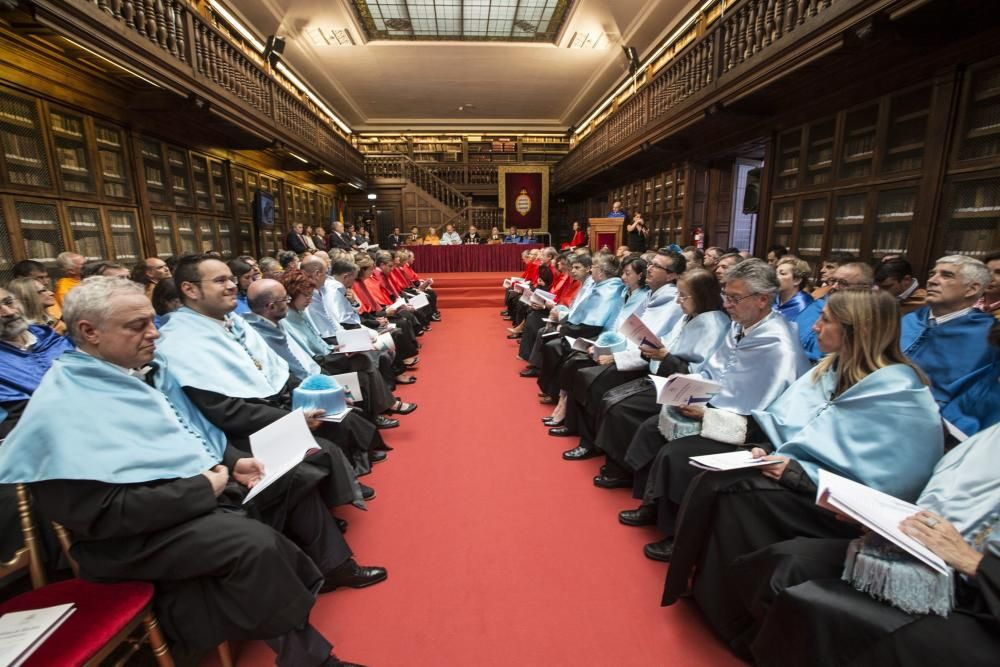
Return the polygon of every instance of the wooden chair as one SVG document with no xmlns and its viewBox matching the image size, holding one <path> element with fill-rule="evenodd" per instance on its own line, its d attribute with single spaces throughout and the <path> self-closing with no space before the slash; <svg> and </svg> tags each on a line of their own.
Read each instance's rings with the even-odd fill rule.
<svg viewBox="0 0 1000 667">
<path fill-rule="evenodd" d="M 130 646 L 119 664 L 124 664 L 144 640 L 149 643 L 159 667 L 173 667 L 174 663 L 152 610 L 154 586 L 147 582 L 127 582 L 107 584 L 91 583 L 78 578 L 47 584 L 40 557 L 38 539 L 27 490 L 19 483 L 16 488 L 17 502 L 24 544 L 10 561 L 0 563 L 0 577 L 28 568 L 33 589 L 0 604 L 0 614 L 34 609 L 69 603 L 77 605 L 75 611 L 24 663 L 25 667 L 98 665 L 127 642 Z M 76 574 L 78 566 L 68 554 L 69 534 L 60 526 L 56 525 L 56 533 Z M 132 637 L 142 625 L 138 640 Z"/>
</svg>

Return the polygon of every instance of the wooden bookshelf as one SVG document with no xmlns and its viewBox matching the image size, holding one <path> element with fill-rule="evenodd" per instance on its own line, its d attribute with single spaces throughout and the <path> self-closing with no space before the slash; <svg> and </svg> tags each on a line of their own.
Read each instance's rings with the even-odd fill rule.
<svg viewBox="0 0 1000 667">
<path fill-rule="evenodd" d="M 34 189 L 48 189 L 52 187 L 52 181 L 43 133 L 39 121 L 38 104 L 36 100 L 27 99 L 0 91 L 0 140 L 3 146 L 2 175 L 2 182 L 16 188 Z"/>
</svg>

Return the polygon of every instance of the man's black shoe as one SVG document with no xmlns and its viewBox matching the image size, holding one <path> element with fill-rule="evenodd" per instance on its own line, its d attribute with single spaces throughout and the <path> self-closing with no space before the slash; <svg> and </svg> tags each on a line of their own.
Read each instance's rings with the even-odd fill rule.
<svg viewBox="0 0 1000 667">
<path fill-rule="evenodd" d="M 644 546 L 644 554 L 648 559 L 664 562 L 670 562 L 672 556 L 673 542 L 670 538 L 666 538 L 660 541 L 648 544 Z"/>
<path fill-rule="evenodd" d="M 657 517 L 657 512 L 654 505 L 643 504 L 633 510 L 626 510 L 619 512 L 618 518 L 620 523 L 630 526 L 636 526 L 655 525 Z"/>
<path fill-rule="evenodd" d="M 359 483 L 360 489 L 364 500 L 370 500 L 376 497 L 376 493 L 375 489 L 366 485 L 362 483 Z"/>
<path fill-rule="evenodd" d="M 373 464 L 379 463 L 387 459 L 387 454 L 385 451 L 373 450 L 368 452 L 369 462 Z"/>
<path fill-rule="evenodd" d="M 358 663 L 341 661 L 334 655 L 330 655 L 327 659 L 320 667 L 366 667 Z"/>
<path fill-rule="evenodd" d="M 411 413 L 417 408 L 417 404 L 404 402 L 400 399 L 397 399 L 396 403 L 390 408 L 390 412 L 402 415 L 406 415 Z"/>
<path fill-rule="evenodd" d="M 621 488 L 630 488 L 633 483 L 632 479 L 624 477 L 608 476 L 610 475 L 602 474 L 593 478 L 594 485 L 600 488 L 610 489 Z"/>
<path fill-rule="evenodd" d="M 441 321 L 441 317 L 439 313 L 435 313 L 431 316 L 431 320 L 436 322 L 440 322 Z"/>
<path fill-rule="evenodd" d="M 389 429 L 398 427 L 400 423 L 397 419 L 390 418 L 383 415 L 377 415 L 374 422 L 378 429 Z"/>
<path fill-rule="evenodd" d="M 519 376 L 527 378 L 534 378 L 540 376 L 540 370 L 533 367 L 529 367 L 519 372 Z"/>
<path fill-rule="evenodd" d="M 565 419 L 554 419 L 551 417 L 543 417 L 542 422 L 545 426 L 550 427 L 558 427 L 563 426 Z"/>
<path fill-rule="evenodd" d="M 600 455 L 599 451 L 594 450 L 581 446 L 576 447 L 576 448 L 563 452 L 562 457 L 565 460 L 573 461 L 590 459 Z"/>
<path fill-rule="evenodd" d="M 327 574 L 323 585 L 320 589 L 320 593 L 328 592 L 340 587 L 363 588 L 379 583 L 387 578 L 387 569 L 380 567 L 374 567 L 360 566 L 353 558 L 349 559 Z"/>
<path fill-rule="evenodd" d="M 572 431 L 568 427 L 562 426 L 558 426 L 549 428 L 548 433 L 550 436 L 559 437 L 570 437 L 578 435 L 578 434 Z"/>
</svg>

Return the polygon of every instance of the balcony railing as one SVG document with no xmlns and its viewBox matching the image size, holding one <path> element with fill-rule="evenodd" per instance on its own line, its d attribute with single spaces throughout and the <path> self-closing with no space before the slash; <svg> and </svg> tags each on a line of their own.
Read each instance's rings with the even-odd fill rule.
<svg viewBox="0 0 1000 667">
<path fill-rule="evenodd" d="M 212 110 L 251 133 L 280 143 L 317 165 L 349 180 L 364 181 L 363 157 L 339 132 L 335 123 L 279 72 L 270 69 L 259 55 L 237 35 L 231 35 L 201 14 L 189 0 L 30 0 L 30 6 L 37 21 L 87 47 L 178 94 L 204 99 Z"/>
<path fill-rule="evenodd" d="M 468 198 L 462 193 L 423 166 L 413 161 L 407 156 L 396 154 L 376 155 L 368 154 L 364 162 L 367 177 L 371 179 L 397 180 L 414 183 L 456 213 L 468 206 Z"/>
<path fill-rule="evenodd" d="M 661 139 L 671 132 L 670 128 L 682 120 L 698 119 L 694 113 L 734 93 L 751 69 L 793 53 L 808 39 L 828 34 L 833 36 L 876 12 L 898 3 L 891 0 L 737 0 L 716 6 L 710 25 L 691 28 L 697 33 L 667 64 L 584 137 L 555 168 L 554 178 L 556 191 L 563 191 L 585 180 L 625 157 L 651 136 Z M 763 82 L 755 77 L 754 85 L 776 80 L 792 68 L 777 67 L 768 72 Z"/>
</svg>

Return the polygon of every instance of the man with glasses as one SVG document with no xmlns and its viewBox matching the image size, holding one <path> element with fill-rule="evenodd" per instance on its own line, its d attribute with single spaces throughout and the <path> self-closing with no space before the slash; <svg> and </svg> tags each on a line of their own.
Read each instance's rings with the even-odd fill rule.
<svg viewBox="0 0 1000 667">
<path fill-rule="evenodd" d="M 49 327 L 29 324 L 25 318 L 19 301 L 7 290 L 0 288 L 0 438 L 6 435 L 17 423 L 29 399 L 52 364 L 63 352 L 73 349 L 72 344 Z"/>
<path fill-rule="evenodd" d="M 941 409 L 942 415 L 970 436 L 974 434 L 962 428 L 977 428 L 956 400 L 979 381 L 981 375 L 992 373 L 987 382 L 996 382 L 996 374 L 990 370 L 997 365 L 998 350 L 988 344 L 988 335 L 995 321 L 992 315 L 976 310 L 974 306 L 990 282 L 990 271 L 981 261 L 966 256 L 954 255 L 938 259 L 927 280 L 927 305 L 903 317 L 900 341 L 901 349 L 930 379 L 932 392 Z M 1000 411 L 1000 406 L 995 406 L 994 411 Z"/>
<path fill-rule="evenodd" d="M 829 289 L 822 297 L 815 300 L 800 313 L 795 320 L 801 345 L 809 360 L 814 363 L 818 361 L 822 355 L 818 345 L 813 326 L 818 319 L 827 301 L 827 294 L 837 290 L 850 288 L 859 289 L 872 288 L 874 281 L 874 273 L 871 267 L 863 262 L 849 262 L 844 264 L 837 266 L 829 276 L 827 282 Z"/>
<path fill-rule="evenodd" d="M 241 315 L 246 322 L 257 331 L 272 349 L 288 363 L 291 372 L 300 382 L 309 376 L 323 373 L 334 374 L 356 371 L 363 395 L 352 397 L 369 419 L 379 428 L 385 429 L 397 427 L 400 422 L 384 414 L 397 402 L 368 358 L 363 355 L 330 354 L 317 360 L 291 336 L 282 324 L 287 317 L 291 300 L 282 284 L 278 281 L 263 279 L 252 284 L 248 291 L 248 301 L 252 312 Z"/>
<path fill-rule="evenodd" d="M 272 351 L 258 333 L 233 313 L 236 303 L 236 281 L 226 264 L 216 259 L 195 256 L 182 259 L 176 267 L 174 278 L 183 304 L 161 329 L 163 337 L 158 347 L 185 392 L 206 418 L 225 433 L 235 447 L 250 452 L 249 436 L 290 412 L 292 391 L 299 383 L 284 360 Z M 340 423 L 322 422 L 318 414 L 306 413 L 309 426 L 317 435 L 322 454 L 308 457 L 305 462 L 318 467 L 328 480 L 323 496 L 329 506 L 361 501 L 363 495 L 373 497 L 375 491 L 357 484 L 356 475 L 370 471 L 370 453 L 386 448 L 376 428 L 359 415 L 351 413 Z"/>
<path fill-rule="evenodd" d="M 704 423 L 701 431 L 726 431 L 735 440 L 745 441 L 753 435 L 752 411 L 765 408 L 810 367 L 791 324 L 771 308 L 779 286 L 775 269 L 760 259 L 748 259 L 726 272 L 723 304 L 732 321 L 731 329 L 722 344 L 699 372 L 707 379 L 719 384 L 721 388 L 705 407 L 683 407 L 678 409 L 686 418 Z M 654 422 L 646 422 L 633 438 L 629 448 L 638 447 L 657 454 L 651 464 L 635 473 L 637 485 L 645 481 L 642 498 L 647 506 L 656 505 L 655 520 L 667 539 L 646 546 L 644 554 L 651 559 L 669 561 L 672 550 L 672 538 L 676 513 L 688 484 L 700 470 L 688 464 L 689 456 L 731 451 L 732 447 L 698 435 L 671 441 L 669 447 Z"/>
</svg>

